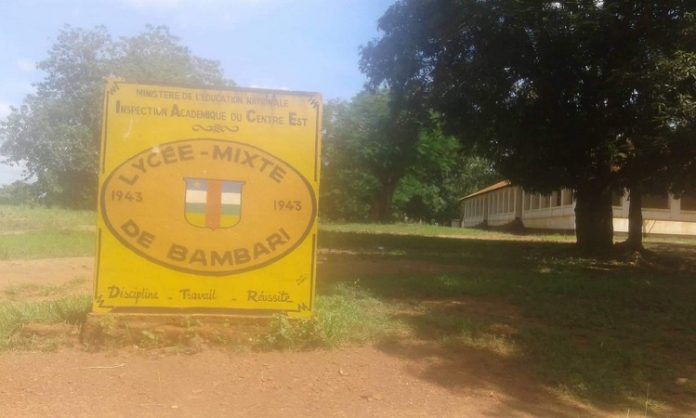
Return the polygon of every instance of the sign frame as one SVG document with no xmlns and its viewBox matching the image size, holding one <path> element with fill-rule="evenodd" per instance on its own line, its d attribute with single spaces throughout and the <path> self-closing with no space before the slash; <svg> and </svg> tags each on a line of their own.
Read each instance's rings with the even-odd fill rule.
<svg viewBox="0 0 696 418">
<path fill-rule="evenodd" d="M 322 99 L 318 93 L 263 89 L 132 83 L 108 78 L 105 87 L 100 161 L 93 313 L 156 313 L 258 315 L 285 313 L 292 317 L 310 317 L 313 311 L 316 276 L 318 203 L 321 145 Z M 154 190 L 177 190 L 176 199 L 169 194 L 158 199 Z M 193 178 L 198 183 L 163 184 L 180 178 Z M 187 262 L 192 268 L 181 267 Z"/>
</svg>

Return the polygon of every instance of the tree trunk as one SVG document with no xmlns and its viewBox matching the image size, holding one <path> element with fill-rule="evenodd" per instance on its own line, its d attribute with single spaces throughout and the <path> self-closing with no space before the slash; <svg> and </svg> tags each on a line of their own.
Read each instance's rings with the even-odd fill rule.
<svg viewBox="0 0 696 418">
<path fill-rule="evenodd" d="M 640 187 L 634 185 L 630 189 L 629 199 L 628 232 L 628 237 L 624 244 L 626 249 L 639 251 L 643 249 L 642 242 L 643 216 L 642 218 L 642 192 Z"/>
<path fill-rule="evenodd" d="M 388 179 L 383 183 L 381 192 L 376 197 L 372 209 L 372 219 L 376 222 L 383 222 L 388 221 L 391 215 L 391 211 L 393 196 L 398 182 Z"/>
<path fill-rule="evenodd" d="M 613 228 L 612 195 L 610 189 L 605 184 L 596 184 L 599 182 L 591 182 L 578 187 L 576 197 L 577 198 L 575 210 L 576 220 L 576 230 L 577 246 L 581 252 L 598 254 L 610 251 L 613 245 Z"/>
</svg>

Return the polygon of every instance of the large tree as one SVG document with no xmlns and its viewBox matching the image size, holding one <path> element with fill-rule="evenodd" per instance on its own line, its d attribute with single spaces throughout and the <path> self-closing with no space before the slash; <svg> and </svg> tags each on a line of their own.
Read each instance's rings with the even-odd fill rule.
<svg viewBox="0 0 696 418">
<path fill-rule="evenodd" d="M 409 169 L 397 187 L 394 198 L 394 211 L 400 218 L 415 221 L 436 222 L 440 224 L 449 224 L 451 220 L 460 218 L 460 198 L 500 180 L 500 175 L 494 170 L 489 161 L 463 151 L 460 143 L 453 137 L 444 134 L 437 124 L 433 124 L 431 128 L 421 133 L 417 147 L 418 154 L 416 161 Z"/>
<path fill-rule="evenodd" d="M 113 76 L 136 82 L 179 83 L 215 86 L 223 86 L 227 83 L 217 62 L 196 57 L 165 27 L 148 26 L 144 32 L 136 36 L 115 41 L 103 26 L 88 30 L 66 27 L 60 32 L 47 57 L 36 66 L 46 74 L 43 80 L 35 85 L 36 92 L 27 96 L 20 107 L 14 109 L 0 125 L 0 152 L 10 163 L 25 163 L 27 177 L 35 179 L 37 185 L 33 189 L 42 196 L 44 202 L 74 207 L 92 207 L 96 202 L 97 177 L 104 77 Z"/>
<path fill-rule="evenodd" d="M 373 87 L 386 85 L 398 99 L 394 102 L 412 109 L 434 108 L 443 118 L 445 129 L 493 160 L 500 173 L 528 189 L 545 192 L 564 186 L 576 190 L 576 233 L 579 247 L 584 250 L 607 250 L 612 244 L 613 229 L 612 222 L 611 193 L 619 184 L 621 162 L 625 160 L 627 144 L 636 116 L 641 116 L 634 108 L 640 73 L 664 58 L 676 54 L 684 46 L 683 35 L 693 3 L 685 0 L 633 2 L 618 0 L 543 1 L 533 0 L 402 0 L 394 4 L 379 21 L 382 37 L 363 48 L 361 68 L 369 76 Z"/>
<path fill-rule="evenodd" d="M 696 98 L 696 23 L 693 13 L 677 13 L 678 9 L 668 3 L 657 4 L 643 3 L 632 4 L 626 3 L 622 5 L 625 14 L 648 14 L 648 18 L 637 20 L 624 19 L 624 25 L 630 25 L 631 30 L 627 30 L 625 49 L 630 50 L 627 57 L 616 70 L 612 79 L 615 88 L 625 100 L 614 115 L 617 127 L 623 125 L 624 129 L 617 135 L 616 142 L 618 151 L 614 169 L 619 185 L 629 191 L 629 236 L 623 246 L 633 250 L 642 250 L 642 196 L 647 193 L 663 194 L 669 189 L 681 194 L 685 189 L 679 186 L 682 175 L 696 158 L 696 137 L 694 133 Z M 659 17 L 667 18 L 668 24 L 654 24 Z"/>
<path fill-rule="evenodd" d="M 349 181 L 364 185 L 356 190 L 359 193 L 369 195 L 372 201 L 369 206 L 371 221 L 388 221 L 392 213 L 392 200 L 399 182 L 418 158 L 418 144 L 422 126 L 418 121 L 411 117 L 408 111 L 393 110 L 389 103 L 389 95 L 384 91 L 373 93 L 363 92 L 353 98 L 350 103 L 334 104 L 328 107 L 325 143 L 326 149 L 325 184 L 334 186 L 326 193 L 332 193 L 334 201 L 325 203 L 330 207 L 345 199 L 340 199 L 340 195 L 348 192 L 335 187 L 338 183 L 330 180 L 336 176 L 340 176 L 343 182 Z"/>
</svg>

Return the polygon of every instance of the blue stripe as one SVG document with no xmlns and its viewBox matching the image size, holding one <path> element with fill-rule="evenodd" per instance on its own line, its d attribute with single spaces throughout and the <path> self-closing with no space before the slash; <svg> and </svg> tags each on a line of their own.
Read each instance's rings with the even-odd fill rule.
<svg viewBox="0 0 696 418">
<path fill-rule="evenodd" d="M 207 191 L 207 184 L 208 184 L 206 179 L 186 178 L 185 177 L 186 185 L 186 189 L 189 190 L 198 190 Z"/>
<path fill-rule="evenodd" d="M 239 193 L 241 192 L 242 184 L 241 182 L 223 181 L 222 192 L 228 192 Z"/>
</svg>

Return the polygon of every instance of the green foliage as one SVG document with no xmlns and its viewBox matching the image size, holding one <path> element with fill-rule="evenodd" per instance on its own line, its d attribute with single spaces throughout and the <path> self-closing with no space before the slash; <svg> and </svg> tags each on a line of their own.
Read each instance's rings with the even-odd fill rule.
<svg viewBox="0 0 696 418">
<path fill-rule="evenodd" d="M 19 108 L 13 108 L 7 118 L 0 123 L 0 152 L 12 163 L 25 163 L 28 176 L 37 178 L 31 200 L 77 208 L 94 207 L 96 200 L 98 158 L 101 133 L 103 85 L 106 76 L 118 77 L 137 82 L 197 84 L 211 86 L 222 86 L 226 84 L 218 63 L 193 56 L 167 28 L 148 26 L 142 34 L 114 41 L 104 26 L 88 30 L 66 26 L 59 34 L 46 59 L 38 63 L 37 68 L 47 74 L 36 86 L 36 93 L 28 95 Z"/>
<path fill-rule="evenodd" d="M 369 206 L 371 220 L 386 221 L 391 215 L 392 200 L 396 187 L 411 166 L 416 165 L 421 123 L 406 112 L 395 111 L 389 104 L 389 95 L 385 92 L 370 93 L 362 92 L 353 98 L 350 103 L 333 102 L 327 105 L 324 122 L 325 129 L 324 144 L 324 185 L 322 195 L 328 203 L 324 212 L 330 219 L 352 214 L 352 208 L 364 210 L 353 214 L 365 218 L 364 209 Z"/>
<path fill-rule="evenodd" d="M 40 203 L 40 192 L 38 189 L 37 184 L 33 183 L 29 183 L 19 180 L 9 184 L 0 186 L 0 205 L 34 205 Z"/>
<path fill-rule="evenodd" d="M 48 231 L 44 230 L 11 234 L 0 234 L 0 260 L 30 259 L 87 256 L 94 256 L 96 247 L 95 231 L 65 230 Z"/>
<path fill-rule="evenodd" d="M 95 251 L 95 212 L 85 210 L 71 210 L 38 206 L 0 205 L 0 260 L 29 259 L 56 257 L 91 256 Z"/>
<path fill-rule="evenodd" d="M 395 215 L 403 220 L 433 222 L 443 225 L 448 225 L 451 219 L 459 218 L 460 206 L 460 198 L 483 188 L 500 180 L 500 176 L 492 167 L 490 162 L 480 157 L 462 155 L 457 143 L 452 137 L 435 138 L 436 143 L 444 153 L 434 152 L 423 157 L 434 160 L 435 164 L 420 163 L 414 166 L 398 185 L 394 198 Z"/>
<path fill-rule="evenodd" d="M 17 233 L 21 232 L 45 230 L 57 231 L 69 229 L 83 229 L 93 228 L 96 223 L 96 215 L 94 211 L 82 210 L 73 210 L 57 208 L 49 208 L 41 206 L 0 205 L 0 230 L 6 233 L 13 232 Z"/>
<path fill-rule="evenodd" d="M 445 222 L 458 214 L 458 198 L 499 178 L 488 162 L 478 157 L 463 156 L 458 141 L 452 137 L 444 135 L 436 124 L 427 128 L 411 121 L 415 134 L 405 138 L 398 138 L 391 132 L 394 128 L 391 106 L 386 92 L 371 94 L 363 92 L 350 102 L 331 102 L 326 105 L 324 125 L 326 129 L 323 147 L 324 164 L 321 189 L 321 216 L 326 219 L 354 221 L 404 219 Z"/>
<path fill-rule="evenodd" d="M 578 241 L 584 248 L 611 246 L 611 213 L 610 190 L 622 184 L 621 168 L 629 152 L 640 152 L 647 157 L 635 166 L 650 176 L 666 175 L 665 164 L 659 163 L 670 150 L 682 149 L 686 158 L 671 160 L 669 165 L 692 164 L 696 140 L 685 135 L 675 137 L 676 146 L 668 138 L 683 123 L 693 125 L 693 118 L 684 117 L 693 106 L 694 88 L 694 33 L 693 4 L 682 0 L 633 2 L 617 0 L 568 2 L 536 1 L 404 0 L 396 2 L 378 22 L 383 36 L 362 49 L 361 69 L 370 77 L 373 87 L 388 87 L 401 107 L 423 112 L 433 109 L 442 117 L 445 131 L 458 137 L 466 145 L 493 161 L 501 174 L 527 189 L 544 192 L 563 187 L 577 190 Z M 679 61 L 679 72 L 668 68 Z M 656 168 L 644 166 L 657 160 Z"/>
<path fill-rule="evenodd" d="M 265 349 L 283 349 L 302 350 L 343 346 L 353 343 L 361 343 L 378 339 L 390 335 L 399 326 L 387 317 L 388 308 L 383 302 L 376 299 L 368 292 L 360 288 L 359 283 L 355 282 L 350 284 L 339 283 L 317 298 L 316 302 L 315 317 L 310 319 L 290 320 L 284 315 L 276 315 L 271 324 L 271 328 L 267 334 L 261 337 L 259 347 Z"/>
<path fill-rule="evenodd" d="M 278 349 L 283 350 L 290 349 L 301 350 L 321 347 L 325 345 L 325 339 L 316 319 L 312 319 L 290 320 L 286 315 L 278 314 L 273 318 L 269 332 L 261 337 L 259 343 L 259 347 L 263 349 Z"/>
<path fill-rule="evenodd" d="M 82 296 L 71 296 L 56 300 L 37 303 L 0 303 L 0 350 L 11 348 L 14 343 L 14 336 L 23 326 L 31 323 L 50 324 L 66 323 L 79 325 L 85 322 L 87 314 L 91 307 L 91 296 L 86 295 Z"/>
</svg>

